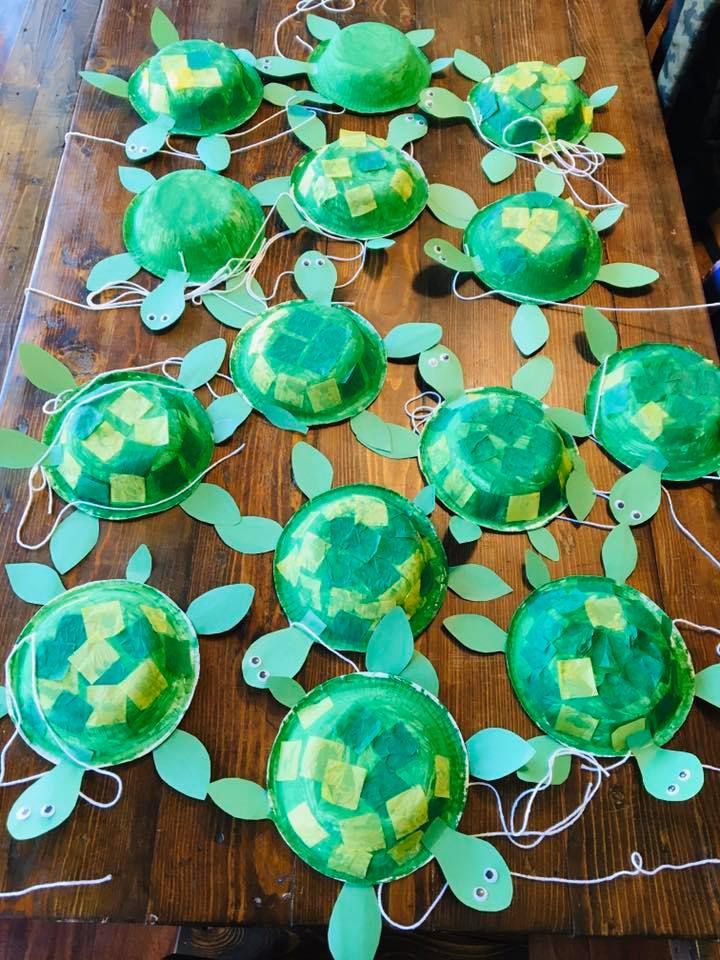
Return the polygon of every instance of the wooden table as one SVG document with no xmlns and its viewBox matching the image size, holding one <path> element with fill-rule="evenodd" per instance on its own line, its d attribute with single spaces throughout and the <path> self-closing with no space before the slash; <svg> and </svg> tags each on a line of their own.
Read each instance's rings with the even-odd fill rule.
<svg viewBox="0 0 720 960">
<path fill-rule="evenodd" d="M 236 823 L 209 803 L 191 801 L 161 785 L 148 757 L 121 770 L 126 790 L 119 806 L 104 812 L 81 804 L 66 825 L 36 842 L 14 843 L 1 832 L 0 889 L 15 889 L 46 880 L 114 874 L 112 884 L 72 891 L 52 891 L 1 904 L 4 915 L 196 923 L 307 924 L 326 923 L 338 886 L 297 862 L 270 823 Z M 692 303 L 702 299 L 689 237 L 636 11 L 628 0 L 513 0 L 443 4 L 427 0 L 367 0 L 345 19 L 385 19 L 405 29 L 435 26 L 434 57 L 461 45 L 480 54 L 494 69 L 523 58 L 557 61 L 580 52 L 589 58 L 583 84 L 588 90 L 618 82 L 621 91 L 596 124 L 625 141 L 627 157 L 607 163 L 608 183 L 631 207 L 605 240 L 607 260 L 655 264 L 663 278 L 643 297 L 617 299 L 596 284 L 583 299 L 598 305 Z M 253 582 L 258 592 L 251 616 L 230 636 L 202 641 L 202 680 L 183 727 L 201 737 L 213 757 L 214 775 L 263 779 L 265 759 L 284 712 L 270 697 L 245 687 L 239 674 L 243 651 L 255 637 L 285 624 L 272 589 L 271 556 L 243 557 L 224 547 L 213 533 L 177 509 L 143 521 L 102 525 L 101 540 L 91 557 L 64 578 L 67 585 L 122 574 L 128 556 L 144 541 L 156 559 L 152 582 L 182 605 L 209 587 L 230 580 Z M 569 887 L 518 881 L 512 906 L 502 914 L 475 914 L 447 895 L 430 922 L 436 929 L 517 933 L 547 931 L 578 934 L 712 936 L 720 931 L 719 873 L 709 868 L 593 887 Z M 499 844 L 513 870 L 537 875 L 596 876 L 627 866 L 631 850 L 641 851 L 648 866 L 717 854 L 720 784 L 712 773 L 701 795 L 684 805 L 663 804 L 647 797 L 631 764 L 616 773 L 575 828 L 530 853 Z M 455 236 L 426 212 L 387 255 L 375 253 L 351 292 L 358 307 L 383 333 L 405 319 L 441 322 L 447 344 L 462 357 L 469 385 L 507 384 L 520 359 L 508 332 L 514 307 L 502 302 L 461 303 L 449 296 L 447 274 L 430 267 L 421 247 L 430 235 Z M 33 284 L 69 298 L 83 298 L 83 278 L 96 259 L 121 250 L 120 223 L 128 198 L 115 173 L 125 156 L 115 146 L 72 139 L 64 153 Z M 131 310 L 94 314 L 32 296 L 21 317 L 19 339 L 37 341 L 63 358 L 81 376 L 179 354 L 224 330 L 202 309 L 192 307 L 167 335 L 151 336 Z M 511 692 L 502 657 L 472 656 L 443 632 L 440 615 L 417 644 L 434 661 L 441 679 L 441 696 L 467 736 L 484 725 L 506 726 L 527 737 L 537 733 Z M 630 581 L 674 616 L 720 624 L 720 597 L 713 569 L 674 529 L 665 507 L 638 535 L 641 563 Z M 247 449 L 213 476 L 232 490 L 242 510 L 286 521 L 302 500 L 290 481 L 289 460 L 294 437 L 253 416 L 242 429 Z M 222 38 L 229 45 L 270 51 L 273 24 L 289 9 L 285 2 L 178 1 L 166 6 L 183 36 Z M 482 148 L 467 126 L 433 128 L 416 151 L 430 179 L 464 187 L 481 204 L 532 184 L 524 169 L 508 184 L 491 187 L 478 170 Z M 153 5 L 131 0 L 105 0 L 96 26 L 88 67 L 127 74 L 153 50 L 148 29 Z M 422 485 L 416 463 L 386 461 L 358 446 L 345 423 L 308 436 L 334 463 L 337 483 L 369 480 L 414 495 Z M 471 560 L 491 565 L 515 588 L 512 595 L 488 605 L 471 605 L 449 595 L 442 613 L 483 612 L 504 624 L 527 591 L 521 574 L 525 537 L 488 534 L 477 544 L 461 549 L 446 539 L 451 564 Z M 557 363 L 550 403 L 579 408 L 592 365 L 583 353 L 580 313 L 550 310 L 551 336 L 545 351 Z M 620 321 L 621 341 L 675 340 L 715 357 L 707 315 L 688 311 L 671 314 L 625 314 Z M 84 85 L 78 101 L 72 129 L 123 140 L 137 122 L 126 105 Z M 2 423 L 40 433 L 42 395 L 24 381 L 14 357 L 2 391 Z M 247 184 L 286 173 L 302 151 L 290 136 L 267 148 L 235 157 L 228 173 Z M 562 554 L 553 575 L 600 572 L 601 532 L 556 523 Z M 396 920 L 408 923 L 421 913 L 440 887 L 440 872 L 433 865 L 390 887 L 385 898 Z M 698 704 L 671 746 L 695 751 L 708 763 L 720 764 L 720 717 Z M 675 493 L 676 508 L 702 541 L 717 544 L 717 504 L 708 488 L 696 484 Z M 4 561 L 47 560 L 44 549 L 31 558 L 14 545 L 14 531 L 25 493 L 25 476 L 2 475 L 3 528 L 0 554 Z M 377 409 L 386 419 L 403 422 L 402 402 L 417 391 L 412 364 L 393 364 Z M 538 822 L 557 818 L 576 804 L 583 783 L 577 768 L 568 783 L 538 804 Z M 305 233 L 274 245 L 261 277 L 271 279 L 317 238 Z M 461 826 L 467 833 L 497 828 L 491 798 L 474 791 Z M 3 578 L 4 644 L 8 650 L 32 611 L 10 593 Z M 336 659 L 314 651 L 300 679 L 307 688 L 339 671 Z M 618 470 L 588 443 L 584 447 L 596 483 L 607 490 Z M 686 633 L 698 669 L 716 658 L 711 637 Z M 39 770 L 38 760 L 21 745 L 9 753 L 13 778 Z M 386 122 L 346 116 L 344 126 L 383 132 Z M 178 165 L 155 157 L 148 166 L 157 176 Z M 451 72 L 446 82 L 459 92 L 469 85 Z M 511 780 L 501 785 L 507 802 L 520 788 Z M 45 530 L 46 518 L 38 509 L 31 530 Z M 15 790 L 0 794 L 4 818 Z M 285 27 L 285 48 L 294 51 L 292 26 Z M 448 516 L 439 509 L 435 519 L 444 534 Z"/>
</svg>

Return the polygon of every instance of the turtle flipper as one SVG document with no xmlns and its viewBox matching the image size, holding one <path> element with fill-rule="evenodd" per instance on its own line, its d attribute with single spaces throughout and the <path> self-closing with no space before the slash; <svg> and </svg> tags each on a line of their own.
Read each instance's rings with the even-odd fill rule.
<svg viewBox="0 0 720 960">
<path fill-rule="evenodd" d="M 172 117 L 165 115 L 160 115 L 151 122 L 143 125 L 131 133 L 125 144 L 125 153 L 130 160 L 141 161 L 159 152 L 165 144 L 166 139 L 175 122 Z"/>
<path fill-rule="evenodd" d="M 310 34 L 316 39 L 323 41 L 329 41 L 340 32 L 340 27 L 336 21 L 313 14 L 308 14 L 306 18 L 306 26 Z"/>
<path fill-rule="evenodd" d="M 214 135 L 202 138 L 198 141 L 197 148 L 198 155 L 207 170 L 218 172 L 225 170 L 229 165 L 231 157 L 231 152 L 230 143 L 227 137 L 220 134 L 214 134 Z"/>
<path fill-rule="evenodd" d="M 240 330 L 254 317 L 265 310 L 267 305 L 262 288 L 256 279 L 252 278 L 248 286 L 244 274 L 237 274 L 227 280 L 223 290 L 215 290 L 203 295 L 202 300 L 203 304 L 215 318 L 225 325 L 234 329 Z"/>
<path fill-rule="evenodd" d="M 180 38 L 177 29 L 169 18 L 160 8 L 156 8 L 153 13 L 151 21 L 151 36 L 153 41 L 159 50 L 171 44 L 179 42 Z"/>
<path fill-rule="evenodd" d="M 609 263 L 601 266 L 597 276 L 598 281 L 612 288 L 623 289 L 637 289 L 651 284 L 657 280 L 660 275 L 656 269 L 639 264 L 631 263 Z"/>
<path fill-rule="evenodd" d="M 99 89 L 114 96 L 124 99 L 128 99 L 129 95 L 127 81 L 119 77 L 109 74 L 92 71 L 80 71 L 79 74 L 82 79 Z"/>
<path fill-rule="evenodd" d="M 211 761 L 207 750 L 198 738 L 182 730 L 176 730 L 153 751 L 153 759 L 157 773 L 166 784 L 184 795 L 194 799 L 202 800 L 206 798 L 210 784 L 211 770 Z"/>
<path fill-rule="evenodd" d="M 366 653 L 366 667 L 368 671 L 387 673 L 391 675 L 399 675 L 410 663 L 414 650 L 414 639 L 407 615 L 402 607 L 397 606 L 384 615 L 369 638 Z"/>
<path fill-rule="evenodd" d="M 94 292 L 105 287 L 113 286 L 118 283 L 127 281 L 136 275 L 141 269 L 140 265 L 130 254 L 126 253 L 104 258 L 96 263 L 91 270 L 86 281 L 87 291 Z"/>
<path fill-rule="evenodd" d="M 677 802 L 687 800 L 695 796 L 702 789 L 704 782 L 704 771 L 701 761 L 693 754 L 687 752 L 663 749 L 651 742 L 632 750 L 639 767 L 644 786 L 651 795 L 660 800 Z"/>
<path fill-rule="evenodd" d="M 10 810 L 7 821 L 8 831 L 13 838 L 19 840 L 31 839 L 43 835 L 63 823 L 73 811 L 79 797 L 84 768 L 68 761 L 60 763 L 37 780 L 17 798 Z"/>
<path fill-rule="evenodd" d="M 486 63 L 476 56 L 461 49 L 456 49 L 453 58 L 455 66 L 459 73 L 478 84 L 491 75 L 490 69 Z"/>
<path fill-rule="evenodd" d="M 418 29 L 410 31 L 405 34 L 406 38 L 417 48 L 421 48 L 427 45 L 434 39 L 435 33 L 435 29 L 426 28 L 424 29 Z"/>
<path fill-rule="evenodd" d="M 291 181 L 291 177 L 279 177 L 262 181 L 254 185 L 250 188 L 250 192 L 262 206 L 271 206 L 276 203 L 279 197 L 290 189 Z"/>
<path fill-rule="evenodd" d="M 177 321 L 184 311 L 185 307 L 185 298 L 184 293 L 188 278 L 188 273 L 180 270 L 169 270 L 164 280 L 152 291 L 145 297 L 140 307 L 141 318 L 146 327 L 154 331 L 165 329 Z"/>
<path fill-rule="evenodd" d="M 478 911 L 493 912 L 504 910 L 511 903 L 513 892 L 512 878 L 507 864 L 495 848 L 485 840 L 456 832 L 438 818 L 432 822 L 422 838 L 422 843 L 435 857 L 453 893 L 463 904 Z"/>
<path fill-rule="evenodd" d="M 401 150 L 405 148 L 409 143 L 425 136 L 428 130 L 427 121 L 422 115 L 413 113 L 398 115 L 389 123 L 387 139 L 390 144 Z"/>
<path fill-rule="evenodd" d="M 702 699 L 716 707 L 720 707 L 720 663 L 710 666 L 698 672 L 695 677 L 695 696 Z"/>
<path fill-rule="evenodd" d="M 337 272 L 333 262 L 326 255 L 312 249 L 304 253 L 299 257 L 294 266 L 293 271 L 295 282 L 307 300 L 311 300 L 323 304 L 330 304 L 337 281 Z"/>
<path fill-rule="evenodd" d="M 225 778 L 209 783 L 208 794 L 213 802 L 221 809 L 236 819 L 251 820 L 257 820 L 270 818 L 269 800 L 265 789 L 253 781 L 240 778 Z"/>
<path fill-rule="evenodd" d="M 445 184 L 435 183 L 430 185 L 428 196 L 428 205 L 433 214 L 442 222 L 450 226 L 464 230 L 478 211 L 478 208 L 473 199 L 463 190 Z"/>
<path fill-rule="evenodd" d="M 0 468 L 13 469 L 29 469 L 36 465 L 47 453 L 48 445 L 16 429 L 6 428 L 0 428 Z"/>
<path fill-rule="evenodd" d="M 516 772 L 517 778 L 525 782 L 538 783 L 545 779 L 550 772 L 550 784 L 559 785 L 566 781 L 570 773 L 572 758 L 569 754 L 555 755 L 564 748 L 560 743 L 545 735 L 529 739 L 526 743 L 534 749 L 533 756 L 521 767 Z"/>
<path fill-rule="evenodd" d="M 288 121 L 297 139 L 311 150 L 319 150 L 327 144 L 327 129 L 323 122 L 312 109 L 295 102 L 288 104 L 287 111 Z"/>
<path fill-rule="evenodd" d="M 469 760 L 470 773 L 479 780 L 490 781 L 502 778 L 516 772 L 528 764 L 536 752 L 530 743 L 511 731 L 503 728 L 487 728 L 479 731 L 469 738 L 466 744 Z"/>
<path fill-rule="evenodd" d="M 328 946 L 334 960 L 373 960 L 379 944 L 382 924 L 378 901 L 372 886 L 345 883 L 341 889 L 333 908 L 328 927 Z"/>
</svg>

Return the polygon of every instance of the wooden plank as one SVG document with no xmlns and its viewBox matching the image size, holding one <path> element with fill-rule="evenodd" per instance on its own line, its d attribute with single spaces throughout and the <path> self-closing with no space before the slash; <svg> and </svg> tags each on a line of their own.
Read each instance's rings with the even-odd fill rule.
<svg viewBox="0 0 720 960">
<path fill-rule="evenodd" d="M 125 960 L 162 960 L 175 950 L 178 933 L 175 928 L 169 927 L 120 924 L 59 923 L 45 921 L 0 921 L 0 960 L 79 960 L 92 957 L 96 960 L 107 960 L 112 957 L 121 957 Z"/>
</svg>

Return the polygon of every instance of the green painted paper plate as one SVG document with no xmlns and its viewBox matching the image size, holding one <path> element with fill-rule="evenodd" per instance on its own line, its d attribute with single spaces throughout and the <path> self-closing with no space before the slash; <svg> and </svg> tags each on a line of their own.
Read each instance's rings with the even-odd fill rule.
<svg viewBox="0 0 720 960">
<path fill-rule="evenodd" d="M 645 464 L 656 466 L 667 480 L 688 481 L 720 470 L 720 369 L 712 362 L 689 348 L 670 343 L 646 343 L 621 350 L 609 356 L 592 378 L 585 398 L 585 409 L 589 424 L 594 422 L 594 434 L 601 446 L 618 462 L 632 468 Z"/>
<path fill-rule="evenodd" d="M 97 377 L 70 395 L 59 410 L 49 418 L 42 439 L 51 449 L 42 463 L 51 487 L 63 501 L 76 503 L 79 510 L 104 519 L 128 519 L 162 512 L 189 497 L 211 460 L 214 448 L 212 425 L 206 411 L 191 391 L 165 377 L 151 373 L 116 371 Z"/>
<path fill-rule="evenodd" d="M 176 729 L 189 706 L 199 675 L 199 649 L 197 637 L 189 619 L 168 597 L 149 585 L 122 580 L 109 580 L 80 585 L 56 597 L 40 609 L 26 625 L 5 665 L 9 713 L 18 731 L 32 749 L 51 762 L 58 763 L 70 757 L 88 766 L 103 767 L 127 762 L 150 752 Z"/>
<path fill-rule="evenodd" d="M 302 620 L 309 610 L 327 626 L 321 640 L 338 650 L 364 650 L 374 628 L 385 614 L 399 605 L 405 610 L 415 637 L 425 629 L 441 606 L 447 589 L 448 569 L 445 551 L 431 522 L 409 500 L 392 490 L 369 484 L 355 484 L 334 488 L 312 499 L 297 511 L 284 528 L 275 551 L 274 582 L 280 604 L 290 622 Z"/>
<path fill-rule="evenodd" d="M 453 513 L 489 529 L 504 531 L 527 530 L 542 526 L 567 507 L 565 485 L 572 468 L 570 453 L 572 442 L 545 414 L 540 403 L 528 395 L 502 387 L 470 389 L 453 401 L 442 403 L 428 421 L 421 436 L 419 448 L 420 467 L 428 482 L 434 485 L 437 497 Z"/>
<path fill-rule="evenodd" d="M 653 601 L 635 589 L 603 577 L 573 576 L 553 580 L 533 592 L 516 610 L 509 627 L 506 651 L 510 679 L 523 708 L 544 732 L 561 743 L 600 756 L 619 756 L 628 752 L 627 737 L 646 731 L 660 747 L 680 729 L 691 707 L 694 694 L 694 672 L 687 647 L 671 620 Z"/>
<path fill-rule="evenodd" d="M 588 97 L 560 67 L 537 61 L 527 61 L 514 64 L 486 78 L 471 89 L 468 99 L 473 111 L 475 125 L 479 127 L 481 133 L 495 144 L 520 154 L 530 154 L 538 152 L 529 141 L 547 142 L 543 126 L 553 138 L 577 144 L 591 131 L 593 112 Z"/>
<path fill-rule="evenodd" d="M 402 32 L 387 24 L 375 22 L 362 22 L 349 25 L 315 48 L 308 60 L 315 68 L 309 71 L 309 80 L 314 89 L 345 109 L 364 114 L 384 113 L 409 107 L 416 103 L 421 91 L 430 83 L 431 71 L 429 60 Z"/>
<path fill-rule="evenodd" d="M 434 696 L 413 683 L 384 674 L 353 673 L 331 679 L 314 688 L 286 716 L 274 742 L 268 762 L 267 781 L 272 818 L 286 843 L 301 859 L 322 874 L 352 883 L 374 884 L 406 876 L 432 859 L 432 854 L 421 843 L 426 827 L 438 817 L 454 829 L 465 807 L 469 764 L 464 741 L 453 718 Z"/>
<path fill-rule="evenodd" d="M 293 169 L 291 177 L 291 192 L 302 212 L 311 223 L 337 236 L 353 239 L 370 239 L 384 237 L 402 231 L 416 219 L 427 203 L 429 192 L 428 182 L 420 165 L 408 154 L 380 138 L 358 131 L 341 131 L 339 139 L 317 150 L 309 152 Z"/>
<path fill-rule="evenodd" d="M 238 182 L 208 170 L 193 169 L 176 171 L 163 176 L 133 198 L 126 211 L 123 222 L 123 238 L 127 251 L 147 271 L 163 279 L 169 270 L 187 271 L 191 283 L 204 283 L 232 260 L 247 260 L 257 252 L 264 238 L 264 216 L 261 206 L 252 194 Z"/>
<path fill-rule="evenodd" d="M 585 214 L 567 200 L 540 191 L 533 191 L 501 198 L 478 211 L 467 226 L 463 240 L 466 252 L 476 259 L 475 273 L 489 289 L 500 291 L 516 301 L 551 302 L 567 300 L 585 291 L 597 277 L 601 266 L 602 247 L 599 235 Z"/>
<path fill-rule="evenodd" d="M 309 426 L 339 422 L 366 409 L 376 398 L 385 380 L 387 363 L 384 345 L 377 331 L 365 318 L 345 306 L 295 300 L 274 306 L 260 314 L 245 326 L 235 340 L 230 357 L 230 372 L 236 387 L 243 392 L 255 409 L 265 413 L 270 407 L 281 407 Z"/>
<path fill-rule="evenodd" d="M 177 41 L 165 47 L 135 69 L 128 83 L 128 94 L 131 105 L 145 122 L 150 123 L 163 114 L 174 118 L 173 133 L 201 137 L 232 130 L 254 115 L 262 101 L 263 85 L 256 70 L 223 45 L 210 40 L 191 40 Z"/>
</svg>

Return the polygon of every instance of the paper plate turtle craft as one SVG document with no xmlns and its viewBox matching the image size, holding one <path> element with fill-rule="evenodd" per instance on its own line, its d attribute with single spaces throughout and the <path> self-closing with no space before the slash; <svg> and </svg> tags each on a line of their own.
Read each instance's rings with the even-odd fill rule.
<svg viewBox="0 0 720 960">
<path fill-rule="evenodd" d="M 224 632 L 233 628 L 247 614 L 255 591 L 249 584 L 234 584 L 208 591 L 191 603 L 186 614 L 172 600 L 147 583 L 153 561 L 144 545 L 132 556 L 124 579 L 91 582 L 66 590 L 53 569 L 36 564 L 13 564 L 6 567 L 13 590 L 30 603 L 43 604 L 24 628 L 6 660 L 4 701 L 16 731 L 33 751 L 54 765 L 19 796 L 8 813 L 7 828 L 15 839 L 31 839 L 56 828 L 71 815 L 79 798 L 87 799 L 81 792 L 82 779 L 88 771 L 102 771 L 152 753 L 160 777 L 185 795 L 204 800 L 209 788 L 210 762 L 206 749 L 193 735 L 178 730 L 198 683 L 200 660 L 198 635 Z"/>
</svg>

